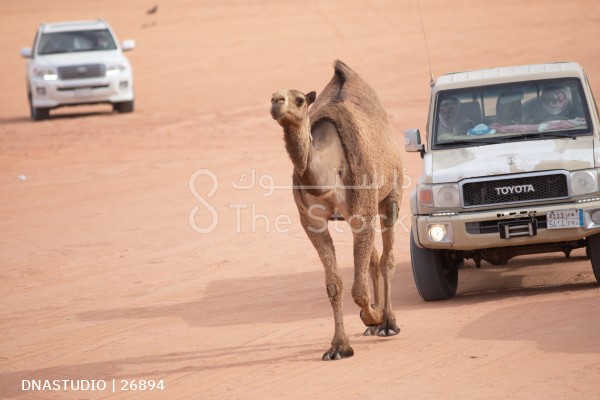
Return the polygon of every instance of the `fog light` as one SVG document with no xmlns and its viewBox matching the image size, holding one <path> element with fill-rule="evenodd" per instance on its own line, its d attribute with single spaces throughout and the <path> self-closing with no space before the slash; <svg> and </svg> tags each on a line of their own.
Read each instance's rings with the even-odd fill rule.
<svg viewBox="0 0 600 400">
<path fill-rule="evenodd" d="M 444 225 L 432 225 L 428 227 L 428 234 L 429 238 L 433 241 L 438 242 L 443 241 L 446 236 L 446 229 Z"/>
<path fill-rule="evenodd" d="M 600 210 L 596 210 L 591 214 L 591 218 L 594 223 L 596 224 L 600 224 Z"/>
<path fill-rule="evenodd" d="M 122 89 L 126 89 L 128 86 L 128 81 L 122 81 L 119 83 L 119 87 Z"/>
<path fill-rule="evenodd" d="M 36 89 L 36 93 L 41 96 L 45 96 L 46 94 L 46 89 L 43 87 L 37 87 Z"/>
</svg>

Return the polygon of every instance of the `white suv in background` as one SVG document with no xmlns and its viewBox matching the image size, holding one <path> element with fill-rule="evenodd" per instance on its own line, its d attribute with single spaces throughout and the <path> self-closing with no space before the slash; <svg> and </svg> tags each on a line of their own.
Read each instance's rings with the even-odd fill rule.
<svg viewBox="0 0 600 400">
<path fill-rule="evenodd" d="M 132 73 L 130 63 L 123 53 L 134 48 L 136 43 L 132 40 L 126 40 L 120 45 L 108 23 L 100 19 L 93 21 L 78 21 L 41 24 L 36 34 L 32 48 L 21 48 L 21 55 L 28 59 L 27 70 L 27 92 L 32 120 L 48 119 L 50 110 L 61 106 L 108 103 L 113 104 L 113 110 L 123 113 L 134 111 L 134 97 Z"/>
</svg>

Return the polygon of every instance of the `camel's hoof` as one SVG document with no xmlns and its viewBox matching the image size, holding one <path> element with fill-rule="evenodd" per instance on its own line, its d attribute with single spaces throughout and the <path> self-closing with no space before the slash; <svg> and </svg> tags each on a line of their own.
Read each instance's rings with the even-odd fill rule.
<svg viewBox="0 0 600 400">
<path fill-rule="evenodd" d="M 333 347 L 323 354 L 322 360 L 326 361 L 339 360 L 344 358 L 348 358 L 354 356 L 354 352 L 352 348 L 348 347 L 345 349 L 337 348 Z"/>
<path fill-rule="evenodd" d="M 379 328 L 377 327 L 379 326 L 370 326 L 372 327 L 367 327 L 367 328 L 364 333 L 364 336 L 376 336 Z"/>
<path fill-rule="evenodd" d="M 365 330 L 364 335 L 365 336 L 376 336 L 385 337 L 397 335 L 400 331 L 399 327 L 398 329 L 387 328 L 379 326 L 375 326 L 373 327 L 369 327 Z"/>
<path fill-rule="evenodd" d="M 382 325 L 368 326 L 364 333 L 364 336 L 376 336 L 385 337 L 397 335 L 400 331 L 400 329 L 397 325 L 395 321 L 387 319 Z"/>
</svg>

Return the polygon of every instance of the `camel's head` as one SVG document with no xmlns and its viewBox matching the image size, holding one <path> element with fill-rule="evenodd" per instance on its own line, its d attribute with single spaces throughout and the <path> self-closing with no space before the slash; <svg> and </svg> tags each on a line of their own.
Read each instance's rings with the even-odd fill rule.
<svg viewBox="0 0 600 400">
<path fill-rule="evenodd" d="M 316 93 L 312 91 L 305 95 L 301 92 L 296 90 L 281 89 L 273 94 L 271 101 L 271 115 L 282 127 L 293 125 L 298 127 L 302 125 L 304 121 L 308 118 L 308 107 L 315 101 Z"/>
</svg>

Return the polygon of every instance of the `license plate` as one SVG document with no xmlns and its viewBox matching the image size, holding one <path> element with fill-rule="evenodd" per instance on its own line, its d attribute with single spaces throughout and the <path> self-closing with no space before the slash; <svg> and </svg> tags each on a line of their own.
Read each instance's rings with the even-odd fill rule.
<svg viewBox="0 0 600 400">
<path fill-rule="evenodd" d="M 92 89 L 90 88 L 77 88 L 79 89 L 75 89 L 75 97 L 80 98 L 86 97 L 90 97 L 92 94 Z"/>
<path fill-rule="evenodd" d="M 547 228 L 552 229 L 575 228 L 583 226 L 583 209 L 567 209 L 569 210 L 551 211 L 546 214 L 547 222 Z"/>
</svg>

